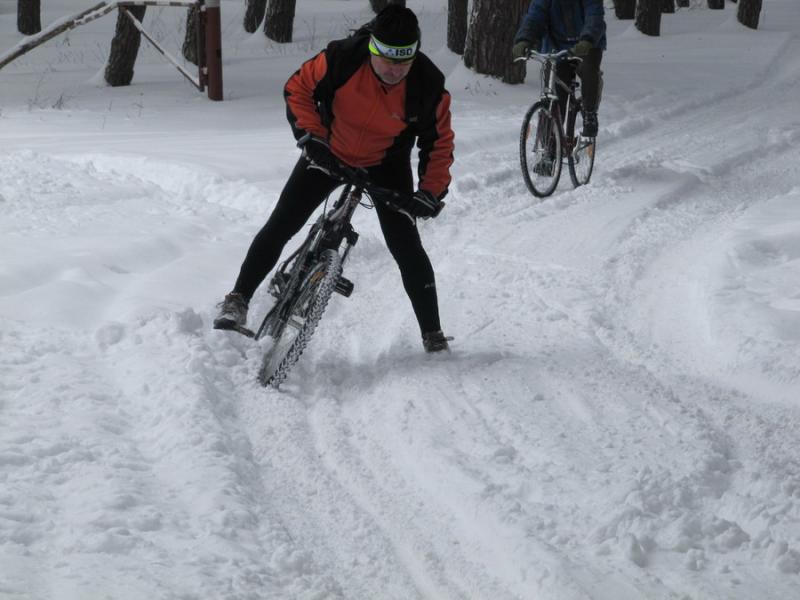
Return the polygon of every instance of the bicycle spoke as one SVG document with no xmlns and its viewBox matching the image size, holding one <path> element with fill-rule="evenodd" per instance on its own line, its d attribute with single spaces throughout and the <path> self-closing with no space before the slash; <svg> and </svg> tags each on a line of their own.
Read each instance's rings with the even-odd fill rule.
<svg viewBox="0 0 800 600">
<path fill-rule="evenodd" d="M 287 326 L 289 326 L 299 330 L 305 325 L 305 321 L 297 320 L 299 319 L 292 318 L 287 322 Z"/>
</svg>

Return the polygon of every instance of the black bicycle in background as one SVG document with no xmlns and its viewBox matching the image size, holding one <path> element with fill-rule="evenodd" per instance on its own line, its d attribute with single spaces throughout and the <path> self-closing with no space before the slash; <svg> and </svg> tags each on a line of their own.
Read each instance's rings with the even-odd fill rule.
<svg viewBox="0 0 800 600">
<path fill-rule="evenodd" d="M 542 90 L 540 99 L 531 106 L 524 117 L 520 137 L 520 159 L 523 177 L 530 192 L 539 198 L 549 196 L 557 187 L 562 171 L 563 158 L 567 160 L 570 176 L 575 187 L 589 183 L 595 159 L 596 138 L 582 136 L 583 116 L 581 99 L 579 94 L 580 84 L 577 80 L 566 83 L 556 75 L 556 64 L 562 60 L 581 62 L 581 58 L 573 56 L 568 49 L 554 53 L 541 53 L 530 50 L 527 57 L 519 57 L 516 61 L 533 59 L 541 63 L 540 77 Z M 558 87 L 568 94 L 563 116 L 557 93 Z"/>
<path fill-rule="evenodd" d="M 342 275 L 343 265 L 359 236 L 350 222 L 357 207 L 363 204 L 365 194 L 374 202 L 381 202 L 415 220 L 393 202 L 401 199 L 401 192 L 373 186 L 367 179 L 365 171 L 342 166 L 334 174 L 342 180 L 344 188 L 331 209 L 323 212 L 312 226 L 304 241 L 276 270 L 268 286 L 269 292 L 276 300 L 256 332 L 243 328 L 237 328 L 238 332 L 258 340 L 268 336 L 273 341 L 266 350 L 258 375 L 259 382 L 265 386 L 279 387 L 302 354 L 318 325 L 332 295 L 338 293 L 349 298 L 354 288 L 353 283 Z M 444 206 L 442 202 L 434 218 Z"/>
</svg>

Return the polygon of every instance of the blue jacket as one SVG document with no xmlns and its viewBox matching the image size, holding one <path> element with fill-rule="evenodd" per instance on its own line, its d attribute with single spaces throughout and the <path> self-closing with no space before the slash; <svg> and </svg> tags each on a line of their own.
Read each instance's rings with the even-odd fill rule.
<svg viewBox="0 0 800 600">
<path fill-rule="evenodd" d="M 606 27 L 604 19 L 603 0 L 532 0 L 528 10 L 515 37 L 515 43 L 521 40 L 531 41 L 538 39 L 544 41 L 542 51 L 569 49 L 581 40 L 588 40 L 597 48 L 606 50 Z"/>
</svg>

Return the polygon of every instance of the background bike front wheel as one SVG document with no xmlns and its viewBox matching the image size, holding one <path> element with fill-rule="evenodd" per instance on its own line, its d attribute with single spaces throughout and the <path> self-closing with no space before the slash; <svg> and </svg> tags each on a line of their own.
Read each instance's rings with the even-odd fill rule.
<svg viewBox="0 0 800 600">
<path fill-rule="evenodd" d="M 561 160 L 562 142 L 560 129 L 549 108 L 549 102 L 539 101 L 530 107 L 524 118 L 520 135 L 520 160 L 523 177 L 527 187 L 531 193 L 538 197 L 546 197 L 553 193 L 558 184 L 561 173 L 562 164 Z"/>
<path fill-rule="evenodd" d="M 312 267 L 298 289 L 294 299 L 289 307 L 285 325 L 279 331 L 272 344 L 265 354 L 258 378 L 260 383 L 265 386 L 270 385 L 277 388 L 284 380 L 305 349 L 319 322 L 335 289 L 337 281 L 342 271 L 341 258 L 335 250 L 326 250 Z"/>
<path fill-rule="evenodd" d="M 583 114 L 580 104 L 571 112 L 568 118 L 566 134 L 567 139 L 568 165 L 570 176 L 574 186 L 577 187 L 588 183 L 592 175 L 596 148 L 596 138 L 586 138 L 580 135 L 583 128 Z"/>
</svg>

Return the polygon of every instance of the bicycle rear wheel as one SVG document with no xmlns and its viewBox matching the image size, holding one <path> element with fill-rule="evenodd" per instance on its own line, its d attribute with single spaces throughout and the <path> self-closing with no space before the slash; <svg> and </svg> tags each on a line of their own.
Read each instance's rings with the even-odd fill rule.
<svg viewBox="0 0 800 600">
<path fill-rule="evenodd" d="M 333 293 L 342 270 L 341 258 L 337 252 L 329 249 L 324 251 L 318 261 L 309 269 L 308 273 L 299 287 L 291 304 L 283 327 L 276 328 L 277 334 L 264 356 L 258 378 L 260 383 L 265 386 L 270 385 L 277 388 L 284 380 L 305 349 L 321 318 Z"/>
<path fill-rule="evenodd" d="M 595 158 L 596 138 L 585 138 L 580 133 L 583 128 L 583 114 L 581 105 L 577 104 L 568 116 L 566 134 L 567 139 L 565 145 L 568 152 L 568 165 L 570 176 L 575 187 L 587 184 L 591 178 Z"/>
<path fill-rule="evenodd" d="M 538 101 L 530 107 L 524 118 L 520 135 L 520 161 L 524 180 L 530 192 L 538 197 L 546 197 L 553 193 L 558 184 L 562 166 L 561 162 L 562 142 L 560 128 L 546 101 Z"/>
</svg>

